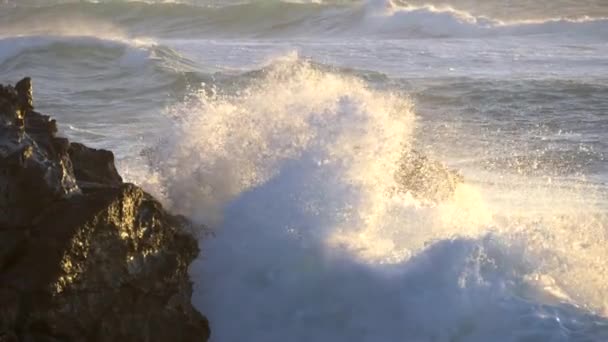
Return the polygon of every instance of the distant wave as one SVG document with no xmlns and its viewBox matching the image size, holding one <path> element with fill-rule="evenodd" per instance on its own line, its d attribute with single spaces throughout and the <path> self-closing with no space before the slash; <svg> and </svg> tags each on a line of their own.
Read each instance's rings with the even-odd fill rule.
<svg viewBox="0 0 608 342">
<path fill-rule="evenodd" d="M 4 37 L 0 36 L 0 71 L 13 72 L 18 72 L 20 68 L 31 71 L 37 67 L 53 68 L 52 64 L 61 65 L 70 65 L 72 72 L 78 72 L 79 68 L 88 69 L 87 74 L 96 74 L 93 71 L 104 65 L 108 66 L 114 63 L 121 68 L 121 72 L 126 72 L 130 69 L 134 72 L 141 72 L 141 68 L 156 66 L 149 71 L 159 73 L 175 73 L 196 71 L 197 65 L 174 50 L 149 39 L 140 39 L 117 36 L 108 36 L 104 38 L 87 36 L 43 35 Z"/>
<path fill-rule="evenodd" d="M 71 135 L 77 135 L 81 140 L 96 141 L 109 132 L 115 137 L 129 132 L 119 133 L 111 128 L 116 120 L 121 120 L 121 116 L 147 112 L 155 108 L 161 108 L 169 101 L 171 95 L 182 96 L 192 84 L 199 84 L 206 80 L 206 74 L 198 72 L 195 64 L 168 47 L 147 40 L 105 39 L 89 37 L 41 36 L 25 36 L 21 37 L 0 37 L 0 74 L 5 81 L 13 81 L 29 75 L 36 80 L 37 89 L 45 89 L 44 93 L 39 95 L 41 109 L 60 117 L 66 110 L 71 113 L 71 120 L 91 122 L 90 117 L 102 114 L 109 117 L 91 126 L 83 126 L 87 131 L 69 130 L 64 133 Z M 116 104 L 111 114 L 106 114 L 108 103 Z"/>
<path fill-rule="evenodd" d="M 27 36 L 25 37 L 12 37 L 0 38 L 0 64 L 4 63 L 11 59 L 17 58 L 29 54 L 40 54 L 59 53 L 68 51 L 72 52 L 72 55 L 77 54 L 79 49 L 81 53 L 86 53 L 95 54 L 99 57 L 105 56 L 110 57 L 121 57 L 126 56 L 134 62 L 137 58 L 141 63 L 150 56 L 150 51 L 145 49 L 139 49 L 135 43 L 130 47 L 127 41 L 115 40 L 107 40 L 90 37 L 72 37 L 68 38 L 59 36 Z"/>
<path fill-rule="evenodd" d="M 198 6 L 175 2 L 148 3 L 143 2 L 79 3 L 58 4 L 38 8 L 34 11 L 27 7 L 17 7 L 0 14 L 0 28 L 2 32 L 12 32 L 55 30 L 59 27 L 80 27 L 79 23 L 92 21 L 95 26 L 115 23 L 130 34 L 144 34 L 161 37 L 181 36 L 217 38 L 228 37 L 250 38 L 305 37 L 358 37 L 399 39 L 416 38 L 551 34 L 582 34 L 603 37 L 608 36 L 608 18 L 557 18 L 533 21 L 513 21 L 507 22 L 492 18 L 480 16 L 448 7 L 400 5 L 388 0 L 370 0 L 360 3 L 334 2 L 336 3 L 279 1 L 242 3 L 220 6 Z M 108 31 L 106 27 L 95 31 Z"/>
</svg>

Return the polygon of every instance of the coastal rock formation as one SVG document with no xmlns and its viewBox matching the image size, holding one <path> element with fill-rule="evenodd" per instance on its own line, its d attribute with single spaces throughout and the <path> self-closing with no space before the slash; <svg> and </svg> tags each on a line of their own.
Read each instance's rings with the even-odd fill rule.
<svg viewBox="0 0 608 342">
<path fill-rule="evenodd" d="M 411 193 L 413 197 L 426 202 L 437 203 L 451 198 L 458 185 L 463 182 L 463 177 L 459 173 L 449 169 L 441 163 L 431 159 L 415 150 L 410 150 L 403 155 L 398 171 L 395 175 L 400 191 Z"/>
<path fill-rule="evenodd" d="M 24 79 L 14 87 L 0 85 L 0 341 L 206 341 L 210 333 L 207 320 L 191 306 L 190 299 L 192 291 L 187 272 L 188 266 L 198 253 L 197 241 L 189 234 L 190 224 L 185 218 L 167 213 L 157 201 L 138 187 L 123 182 L 114 165 L 112 152 L 92 149 L 56 136 L 56 121 L 33 110 L 31 79 Z"/>
</svg>

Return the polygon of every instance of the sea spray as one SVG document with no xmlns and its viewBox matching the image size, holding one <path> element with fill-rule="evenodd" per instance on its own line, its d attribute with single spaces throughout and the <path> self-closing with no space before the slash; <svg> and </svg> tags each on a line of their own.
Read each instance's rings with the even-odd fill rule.
<svg viewBox="0 0 608 342">
<path fill-rule="evenodd" d="M 329 73 L 312 67 L 308 61 L 299 59 L 297 55 L 271 64 L 263 70 L 261 78 L 252 80 L 250 85 L 231 94 L 223 94 L 204 88 L 171 109 L 170 114 L 177 119 L 173 137 L 157 152 L 163 155 L 156 160 L 162 163 L 157 169 L 167 180 L 166 192 L 176 210 L 202 218 L 216 217 L 223 205 L 242 193 L 269 180 L 280 171 L 283 163 L 307 153 L 319 169 L 330 168 L 340 169 L 341 182 L 367 190 L 373 188 L 382 194 L 395 184 L 393 174 L 399 159 L 407 146 L 413 123 L 411 104 L 408 98 L 400 94 L 380 93 L 369 88 L 360 79 Z M 193 182 L 201 187 L 192 187 Z"/>
<path fill-rule="evenodd" d="M 395 192 L 395 171 L 403 152 L 410 148 L 415 119 L 410 100 L 401 94 L 372 90 L 362 80 L 317 69 L 308 61 L 292 54 L 272 62 L 232 93 L 205 86 L 168 110 L 175 123 L 169 137 L 158 145 L 151 156 L 152 174 L 158 189 L 172 208 L 209 225 L 216 236 L 200 241 L 204 255 L 190 270 L 195 283 L 195 304 L 210 316 L 216 341 L 275 340 L 389 341 L 396 339 L 482 341 L 517 330 L 522 338 L 558 339 L 576 333 L 585 336 L 608 336 L 600 318 L 586 312 L 602 312 L 601 262 L 595 262 L 606 240 L 592 241 L 604 228 L 605 218 L 591 214 L 598 211 L 577 192 L 560 192 L 561 200 L 580 199 L 581 205 L 555 222 L 559 210 L 530 218 L 502 204 L 484 199 L 485 189 L 465 183 L 457 188 L 454 197 L 436 205 L 422 204 L 407 193 Z M 557 246 L 566 241 L 587 246 L 574 254 Z M 585 230 L 571 233 L 575 222 L 584 223 Z M 554 190 L 542 196 L 556 195 Z"/>
</svg>

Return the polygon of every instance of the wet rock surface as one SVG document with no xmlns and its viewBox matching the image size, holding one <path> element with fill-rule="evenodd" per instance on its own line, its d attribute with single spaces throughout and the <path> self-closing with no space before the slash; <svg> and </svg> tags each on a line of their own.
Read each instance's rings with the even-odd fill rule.
<svg viewBox="0 0 608 342">
<path fill-rule="evenodd" d="M 34 110 L 31 80 L 25 78 L 14 87 L 0 85 L 0 341 L 206 341 L 210 333 L 207 320 L 191 306 L 190 299 L 192 291 L 187 272 L 189 264 L 198 254 L 197 241 L 188 233 L 189 223 L 185 218 L 167 213 L 157 201 L 138 187 L 123 182 L 114 165 L 114 157 L 111 152 L 89 148 L 56 136 L 57 128 L 54 120 Z"/>
</svg>

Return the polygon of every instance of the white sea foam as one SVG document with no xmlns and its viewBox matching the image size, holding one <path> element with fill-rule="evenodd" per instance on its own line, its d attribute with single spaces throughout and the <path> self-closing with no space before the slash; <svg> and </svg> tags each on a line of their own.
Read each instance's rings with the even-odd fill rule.
<svg viewBox="0 0 608 342">
<path fill-rule="evenodd" d="M 311 162 L 324 170 L 329 163 L 341 172 L 340 177 L 351 186 L 366 189 L 373 186 L 387 191 L 393 184 L 391 173 L 407 141 L 413 120 L 408 99 L 396 94 L 380 94 L 368 89 L 362 81 L 317 70 L 293 54 L 264 69 L 265 77 L 234 95 L 209 94 L 205 91 L 192 95 L 183 103 L 172 108 L 171 112 L 179 122 L 175 136 L 161 152 L 167 153 L 158 160 L 170 186 L 166 190 L 175 208 L 185 213 L 203 218 L 215 215 L 219 207 L 246 191 L 266 182 L 274 176 L 287 161 L 300 158 L 304 154 L 311 154 Z M 192 188 L 192 179 L 199 179 L 202 187 L 198 189 Z M 209 145 L 204 151 L 199 148 L 204 143 Z"/>
<path fill-rule="evenodd" d="M 539 202 L 559 197 L 552 211 L 542 213 L 485 199 L 486 191 L 506 191 L 461 185 L 452 199 L 434 206 L 422 205 L 407 194 L 395 193 L 393 173 L 403 150 L 409 147 L 414 123 L 413 107 L 405 95 L 372 90 L 361 80 L 319 70 L 293 54 L 272 63 L 245 87 L 234 93 L 198 91 L 169 111 L 176 121 L 173 133 L 152 152 L 151 165 L 147 185 L 172 208 L 212 227 L 215 237 L 202 241 L 202 256 L 190 269 L 195 285 L 194 303 L 211 318 L 214 341 L 391 341 L 510 340 L 516 339 L 561 340 L 577 335 L 602 339 L 608 337 L 601 318 L 589 313 L 605 311 L 605 217 L 578 190 L 532 189 L 517 194 L 521 200 L 532 196 Z"/>
</svg>

